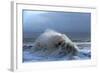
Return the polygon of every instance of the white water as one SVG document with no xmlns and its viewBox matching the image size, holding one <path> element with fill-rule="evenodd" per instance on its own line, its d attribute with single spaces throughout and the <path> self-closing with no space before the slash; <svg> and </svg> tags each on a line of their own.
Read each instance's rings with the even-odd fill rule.
<svg viewBox="0 0 100 73">
<path fill-rule="evenodd" d="M 32 44 L 23 44 L 25 45 L 23 46 L 28 45 L 22 49 L 24 49 L 23 52 L 23 62 L 32 62 L 45 61 L 53 61 L 66 60 L 82 60 L 91 59 L 91 53 L 90 44 L 76 44 L 79 46 L 80 50 L 80 52 L 75 56 L 71 56 L 63 53 L 59 55 L 58 52 L 59 54 L 59 50 L 54 51 L 52 55 L 50 54 L 44 55 L 44 51 L 43 50 L 36 52 L 32 53 L 30 49 L 32 47 L 30 45 Z"/>
</svg>

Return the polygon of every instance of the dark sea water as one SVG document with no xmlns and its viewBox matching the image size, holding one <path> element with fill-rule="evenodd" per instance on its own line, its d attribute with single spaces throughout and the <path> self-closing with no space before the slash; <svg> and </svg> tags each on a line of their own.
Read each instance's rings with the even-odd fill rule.
<svg viewBox="0 0 100 73">
<path fill-rule="evenodd" d="M 91 33 L 81 32 L 75 33 L 77 32 L 62 32 L 60 33 L 65 34 L 74 42 L 90 42 L 91 40 Z M 38 38 L 37 37 L 41 35 L 43 32 L 26 32 L 28 33 L 23 33 L 23 42 L 25 43 L 29 42 L 33 42 L 36 41 L 34 40 Z"/>
</svg>

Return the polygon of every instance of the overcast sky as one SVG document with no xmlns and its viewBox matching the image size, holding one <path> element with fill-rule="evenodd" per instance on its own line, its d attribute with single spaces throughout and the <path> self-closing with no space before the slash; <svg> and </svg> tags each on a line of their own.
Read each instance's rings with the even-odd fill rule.
<svg viewBox="0 0 100 73">
<path fill-rule="evenodd" d="M 23 10 L 23 25 L 24 33 L 35 32 L 42 32 L 47 29 L 51 29 L 61 32 L 84 32 L 89 33 L 90 31 L 91 25 L 90 27 L 91 22 L 90 24 L 91 21 L 90 18 L 91 20 L 91 15 L 90 13 L 86 13 L 70 12 L 58 12 L 42 11 L 37 11 L 27 10 Z"/>
</svg>

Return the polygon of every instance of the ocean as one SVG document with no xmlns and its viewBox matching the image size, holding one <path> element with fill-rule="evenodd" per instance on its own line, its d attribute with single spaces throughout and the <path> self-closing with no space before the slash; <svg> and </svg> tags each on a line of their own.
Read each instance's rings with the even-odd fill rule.
<svg viewBox="0 0 100 73">
<path fill-rule="evenodd" d="M 68 33 L 69 32 L 65 33 L 67 32 L 61 32 L 67 35 L 79 48 L 80 50 L 81 51 L 77 53 L 77 55 L 71 57 L 68 55 L 64 53 L 60 54 L 57 54 L 61 51 L 57 50 L 53 52 L 54 54 L 53 55 L 49 54 L 43 55 L 45 51 L 41 50 L 38 50 L 38 52 L 33 52 L 35 53 L 31 52 L 31 48 L 32 48 L 34 44 L 33 45 L 34 42 L 37 38 L 39 36 L 43 33 L 41 32 L 42 33 L 38 32 L 33 33 L 23 34 L 23 62 L 38 62 L 42 61 L 40 62 L 45 61 L 62 61 L 66 60 L 64 61 L 75 60 L 84 60 L 91 59 L 91 45 L 90 41 L 91 43 L 91 38 L 90 33 L 81 33 L 83 32 L 79 33 L 73 33 L 75 32 L 71 33 L 72 32 Z"/>
</svg>

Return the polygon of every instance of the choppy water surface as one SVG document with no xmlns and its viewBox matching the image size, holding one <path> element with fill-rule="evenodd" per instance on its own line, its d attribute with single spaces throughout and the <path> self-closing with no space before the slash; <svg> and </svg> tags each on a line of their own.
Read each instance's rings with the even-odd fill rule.
<svg viewBox="0 0 100 73">
<path fill-rule="evenodd" d="M 78 44 L 76 45 L 80 48 L 80 52 L 76 55 L 71 57 L 68 55 L 64 53 L 60 54 L 56 54 L 59 53 L 59 50 L 54 51 L 53 54 L 54 55 L 49 54 L 45 55 L 43 55 L 45 51 L 42 50 L 32 53 L 30 49 L 32 48 L 32 45 L 30 44 L 25 44 L 23 47 L 23 62 L 32 62 L 45 61 L 54 61 L 67 60 L 84 60 L 91 59 L 91 45 L 89 44 Z"/>
</svg>

